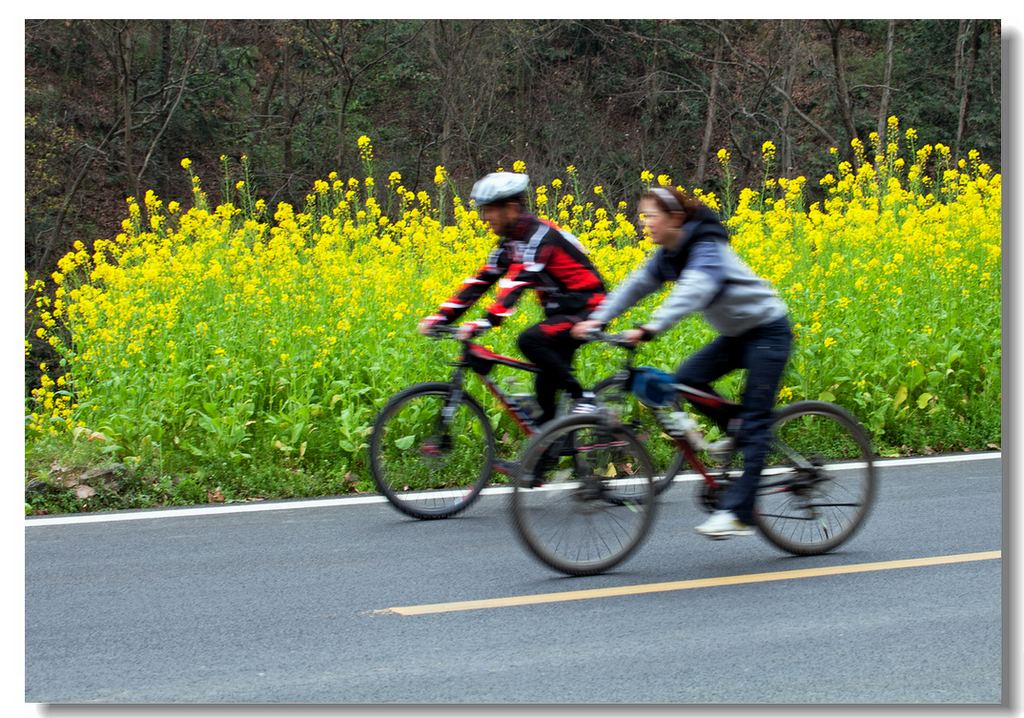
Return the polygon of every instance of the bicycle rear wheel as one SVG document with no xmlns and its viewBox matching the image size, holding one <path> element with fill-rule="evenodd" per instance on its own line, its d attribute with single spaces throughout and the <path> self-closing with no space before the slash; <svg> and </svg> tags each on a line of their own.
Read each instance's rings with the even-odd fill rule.
<svg viewBox="0 0 1024 718">
<path fill-rule="evenodd" d="M 448 422 L 443 419 L 442 412 L 449 404 L 452 386 L 445 383 L 426 383 L 412 386 L 394 396 L 380 413 L 374 425 L 370 445 L 370 461 L 373 478 L 378 488 L 396 509 L 415 518 L 432 519 L 449 517 L 463 510 L 473 502 L 488 481 L 492 472 L 495 448 L 492 429 L 483 410 L 475 400 L 464 394 L 458 404 L 450 408 L 453 414 Z"/>
<path fill-rule="evenodd" d="M 511 511 L 514 525 L 520 538 L 531 553 L 548 566 L 569 575 L 590 575 L 605 571 L 622 562 L 638 548 L 650 529 L 655 513 L 655 489 L 652 479 L 653 471 L 646 450 L 630 429 L 620 425 L 605 423 L 600 415 L 570 415 L 553 421 L 529 443 L 522 456 L 522 468 L 511 495 Z"/>
<path fill-rule="evenodd" d="M 813 555 L 827 552 L 848 541 L 862 525 L 869 512 L 875 495 L 876 479 L 872 448 L 867 433 L 849 413 L 834 404 L 815 401 L 802 401 L 783 408 L 777 414 L 772 429 L 773 435 L 758 493 L 757 523 L 764 537 L 782 550 L 799 555 Z"/>
</svg>

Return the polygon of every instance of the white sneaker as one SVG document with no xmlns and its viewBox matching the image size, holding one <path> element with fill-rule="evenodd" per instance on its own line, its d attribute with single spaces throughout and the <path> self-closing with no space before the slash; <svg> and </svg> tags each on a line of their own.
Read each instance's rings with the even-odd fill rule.
<svg viewBox="0 0 1024 718">
<path fill-rule="evenodd" d="M 589 414 L 596 413 L 598 409 L 596 402 L 596 398 L 594 394 L 590 392 L 585 392 L 581 398 L 576 401 L 571 411 L 574 414 Z"/>
<path fill-rule="evenodd" d="M 739 521 L 731 511 L 719 510 L 713 513 L 705 522 L 695 528 L 697 532 L 712 539 L 726 539 L 732 536 L 744 536 L 754 534 L 754 529 Z"/>
</svg>

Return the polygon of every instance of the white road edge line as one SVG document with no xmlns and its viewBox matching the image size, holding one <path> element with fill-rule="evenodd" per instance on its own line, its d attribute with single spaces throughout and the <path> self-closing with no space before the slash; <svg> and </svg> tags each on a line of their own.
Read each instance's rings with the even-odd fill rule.
<svg viewBox="0 0 1024 718">
<path fill-rule="evenodd" d="M 26 518 L 25 528 L 74 524 L 112 522 L 167 518 L 175 518 L 266 511 L 292 510 L 380 503 L 387 502 L 383 495 L 362 496 L 275 502 L 235 504 L 210 507 L 116 511 L 102 513 Z M 1001 459 L 1003 453 L 999 451 L 972 454 L 896 459 L 880 459 L 875 463 L 878 468 Z M 512 490 L 508 487 L 489 487 L 481 491 L 483 495 L 505 494 Z M 688 473 L 677 476 L 673 481 L 680 482 L 695 481 L 699 479 L 698 474 Z M 863 464 L 849 463 L 832 465 L 833 469 L 838 470 L 854 468 Z"/>
</svg>

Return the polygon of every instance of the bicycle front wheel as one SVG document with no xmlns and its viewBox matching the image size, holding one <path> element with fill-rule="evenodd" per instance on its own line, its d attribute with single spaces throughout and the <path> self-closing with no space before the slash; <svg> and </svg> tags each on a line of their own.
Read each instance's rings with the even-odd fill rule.
<svg viewBox="0 0 1024 718">
<path fill-rule="evenodd" d="M 632 393 L 625 389 L 625 377 L 614 375 L 605 378 L 596 384 L 593 390 L 599 406 L 607 411 L 621 423 L 630 427 L 641 443 L 648 447 L 647 452 L 654 469 L 654 481 L 656 493 L 660 494 L 671 486 L 675 477 L 686 462 L 685 458 L 679 451 L 672 440 L 665 435 L 652 410 L 642 405 Z M 675 399 L 673 403 L 676 409 L 681 408 Z"/>
<path fill-rule="evenodd" d="M 800 401 L 778 411 L 772 428 L 773 436 L 758 491 L 756 520 L 763 536 L 770 542 L 785 551 L 799 555 L 814 555 L 827 552 L 848 541 L 862 525 L 870 510 L 876 492 L 876 476 L 871 445 L 867 433 L 851 415 L 839 406 L 825 402 Z"/>
<path fill-rule="evenodd" d="M 493 432 L 484 412 L 478 403 L 465 393 L 455 405 L 450 401 L 452 386 L 443 382 L 414 385 L 394 396 L 380 413 L 374 425 L 370 445 L 370 461 L 373 478 L 380 492 L 401 512 L 418 519 L 432 519 L 449 517 L 463 510 L 473 502 L 490 478 L 495 452 Z M 451 416 L 445 419 L 446 407 Z"/>
<path fill-rule="evenodd" d="M 522 455 L 520 474 L 514 483 L 511 501 L 513 523 L 522 542 L 535 557 L 554 569 L 570 575 L 591 575 L 605 571 L 622 562 L 638 548 L 650 529 L 655 513 L 655 491 L 651 463 L 646 451 L 631 430 L 621 425 L 605 423 L 599 415 L 570 415 L 547 424 L 542 432 L 533 438 Z"/>
</svg>

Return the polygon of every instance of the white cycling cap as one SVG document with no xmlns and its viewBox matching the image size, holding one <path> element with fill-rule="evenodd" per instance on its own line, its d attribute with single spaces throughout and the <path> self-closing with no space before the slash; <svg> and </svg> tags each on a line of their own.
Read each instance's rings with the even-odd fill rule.
<svg viewBox="0 0 1024 718">
<path fill-rule="evenodd" d="M 487 175 L 475 183 L 469 197 L 479 206 L 490 204 L 517 196 L 525 192 L 529 184 L 529 178 L 526 174 L 507 172 L 496 172 Z"/>
</svg>

